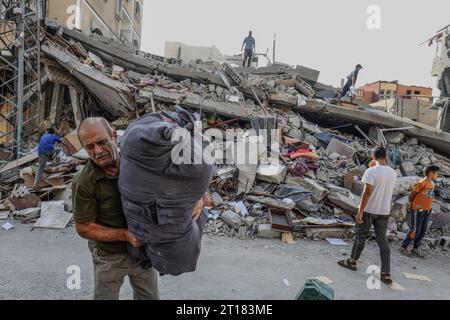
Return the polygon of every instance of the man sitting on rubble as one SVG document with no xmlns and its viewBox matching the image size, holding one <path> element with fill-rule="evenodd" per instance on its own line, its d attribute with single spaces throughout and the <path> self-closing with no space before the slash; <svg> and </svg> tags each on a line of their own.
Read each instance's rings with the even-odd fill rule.
<svg viewBox="0 0 450 320">
<path fill-rule="evenodd" d="M 410 202 L 408 206 L 411 210 L 411 224 L 412 230 L 409 232 L 402 245 L 400 251 L 404 256 L 413 257 L 425 258 L 425 256 L 420 249 L 421 244 L 428 227 L 428 221 L 431 214 L 434 197 L 434 192 L 435 186 L 433 182 L 438 177 L 439 167 L 432 165 L 425 168 L 425 178 L 415 185 L 409 197 Z M 408 247 L 413 243 L 413 248 L 409 252 Z"/>
<path fill-rule="evenodd" d="M 337 262 L 338 264 L 353 271 L 357 271 L 357 262 L 361 255 L 367 238 L 373 225 L 375 232 L 376 240 L 380 250 L 381 262 L 381 273 L 380 277 L 381 281 L 389 285 L 393 283 L 390 273 L 390 249 L 387 237 L 387 229 L 391 207 L 392 198 L 397 176 L 396 172 L 387 163 L 387 152 L 385 148 L 377 147 L 372 154 L 372 159 L 376 161 L 377 165 L 366 170 L 363 176 L 362 181 L 365 185 L 359 206 L 356 218 L 356 233 L 350 259 Z"/>
<path fill-rule="evenodd" d="M 52 128 L 48 128 L 45 133 L 41 138 L 38 147 L 39 167 L 33 188 L 38 191 L 40 190 L 40 186 L 42 177 L 47 163 L 50 160 L 55 156 L 63 149 L 59 148 L 55 148 L 55 144 L 59 143 L 63 144 L 61 138 L 55 134 L 55 130 Z"/>
<path fill-rule="evenodd" d="M 250 67 L 251 65 L 252 60 L 254 52 L 256 52 L 255 45 L 255 40 L 252 36 L 252 31 L 249 31 L 249 35 L 244 40 L 241 48 L 241 52 L 244 48 L 244 44 L 245 45 L 243 65 L 244 68 L 247 60 L 248 58 L 248 63 L 247 67 Z"/>
<path fill-rule="evenodd" d="M 159 294 L 156 271 L 152 268 L 143 271 L 138 262 L 131 257 L 127 250 L 127 244 L 137 248 L 142 244 L 128 231 L 125 217 L 122 208 L 118 186 L 120 159 L 119 149 L 116 143 L 117 135 L 108 122 L 102 118 L 88 118 L 81 123 L 78 129 L 78 136 L 81 143 L 91 158 L 86 166 L 75 178 L 72 185 L 74 218 L 78 234 L 82 237 L 89 240 L 89 248 L 92 254 L 94 269 L 95 290 L 94 299 L 118 300 L 120 289 L 124 281 L 125 276 L 129 277 L 135 300 L 159 300 Z"/>
<path fill-rule="evenodd" d="M 355 68 L 355 69 L 351 74 L 347 76 L 347 81 L 343 88 L 341 95 L 340 94 L 341 98 L 344 98 L 347 94 L 350 89 L 356 85 L 357 78 L 360 70 L 364 68 L 360 65 L 362 64 L 358 64 Z"/>
</svg>

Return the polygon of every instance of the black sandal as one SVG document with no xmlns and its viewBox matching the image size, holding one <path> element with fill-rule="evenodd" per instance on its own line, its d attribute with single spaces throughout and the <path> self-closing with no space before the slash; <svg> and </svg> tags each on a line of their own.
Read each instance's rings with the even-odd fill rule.
<svg viewBox="0 0 450 320">
<path fill-rule="evenodd" d="M 393 283 L 393 281 L 390 274 L 380 274 L 380 280 L 384 283 L 388 285 L 392 285 Z"/>
<path fill-rule="evenodd" d="M 352 263 L 348 260 L 350 259 L 345 259 L 347 260 L 338 261 L 338 264 L 343 267 L 353 271 L 357 271 L 357 268 L 356 263 Z"/>
</svg>

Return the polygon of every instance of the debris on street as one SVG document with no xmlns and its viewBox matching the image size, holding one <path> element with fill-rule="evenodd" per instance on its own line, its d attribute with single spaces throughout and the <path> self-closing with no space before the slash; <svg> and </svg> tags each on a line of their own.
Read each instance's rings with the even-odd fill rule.
<svg viewBox="0 0 450 320">
<path fill-rule="evenodd" d="M 119 133 L 136 119 L 147 113 L 174 111 L 178 105 L 200 115 L 203 134 L 207 136 L 210 129 L 223 134 L 232 130 L 235 145 L 257 150 L 255 161 L 244 165 L 237 160 L 237 152 L 228 140 L 215 139 L 214 148 L 223 157 L 217 157 L 215 172 L 210 189 L 215 206 L 205 209 L 209 218 L 204 233 L 247 240 L 259 238 L 277 238 L 291 244 L 298 239 L 323 239 L 334 245 L 346 245 L 344 240 L 353 237 L 354 218 L 364 186 L 361 181 L 364 171 L 369 167 L 371 150 L 376 146 L 387 146 L 390 155 L 389 164 L 398 174 L 389 227 L 391 241 L 403 240 L 407 231 L 407 196 L 427 165 L 433 164 L 440 167 L 441 176 L 438 180 L 429 239 L 442 239 L 450 222 L 450 134 L 424 124 L 364 106 L 347 106 L 334 99 L 337 89 L 312 80 L 298 68 L 276 67 L 259 70 L 235 68 L 231 65 L 198 61 L 188 63 L 133 50 L 125 45 L 99 35 L 88 36 L 75 30 L 60 28 L 58 32 L 45 31 L 41 44 L 45 72 L 53 85 L 70 87 L 72 104 L 56 103 L 47 118 L 64 138 L 65 153 L 47 165 L 39 192 L 32 189 L 37 169 L 36 141 L 28 141 L 28 153 L 18 160 L 11 160 L 8 145 L 1 146 L 0 189 L 0 220 L 11 219 L 45 228 L 65 228 L 71 220 L 70 182 L 87 162 L 88 157 L 77 138 L 76 129 L 82 119 L 94 115 L 106 117 Z M 261 143 L 247 134 L 247 130 L 272 130 L 276 132 Z M 332 299 L 332 293 L 323 293 L 323 297 Z M 443 247 L 449 245 L 444 238 Z"/>
</svg>

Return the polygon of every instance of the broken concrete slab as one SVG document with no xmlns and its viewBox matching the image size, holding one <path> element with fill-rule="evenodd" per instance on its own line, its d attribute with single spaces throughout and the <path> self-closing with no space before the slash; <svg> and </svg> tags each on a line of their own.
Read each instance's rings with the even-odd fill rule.
<svg viewBox="0 0 450 320">
<path fill-rule="evenodd" d="M 329 118 L 341 120 L 347 123 L 349 122 L 361 125 L 379 125 L 391 128 L 409 128 L 403 130 L 409 138 L 417 138 L 419 142 L 423 143 L 441 153 L 450 157 L 450 148 L 448 148 L 450 141 L 450 133 L 440 131 L 439 129 L 405 118 L 400 117 L 381 111 L 367 108 L 361 109 L 348 108 L 335 105 L 331 105 L 323 101 L 310 99 L 305 106 L 301 108 L 301 112 L 323 119 Z"/>
<path fill-rule="evenodd" d="M 246 240 L 247 236 L 246 234 L 247 232 L 247 227 L 245 226 L 241 226 L 240 228 L 239 226 L 238 233 L 238 238 L 241 240 Z"/>
<path fill-rule="evenodd" d="M 16 219 L 22 221 L 29 221 L 33 219 L 38 218 L 40 215 L 41 208 L 40 207 L 37 207 L 33 208 L 29 208 L 22 210 L 18 211 L 14 211 L 11 213 L 11 217 L 14 219 Z"/>
<path fill-rule="evenodd" d="M 400 144 L 404 139 L 405 138 L 405 134 L 402 132 L 397 131 L 393 131 L 389 132 L 383 133 L 388 143 L 396 144 Z"/>
<path fill-rule="evenodd" d="M 237 164 L 236 167 L 237 167 L 239 171 L 238 182 L 238 195 L 250 192 L 256 179 L 257 165 L 253 165 L 249 164 L 248 165 L 242 164 Z"/>
<path fill-rule="evenodd" d="M 64 201 L 51 201 L 47 202 L 41 202 L 41 216 L 37 222 L 33 225 L 36 228 L 64 229 L 72 218 L 72 214 L 65 211 L 64 208 Z"/>
<path fill-rule="evenodd" d="M 53 200 L 56 201 L 64 201 L 64 207 L 65 211 L 70 212 L 74 211 L 73 210 L 72 203 L 72 190 L 71 186 L 67 186 L 66 188 L 55 191 L 55 196 Z"/>
<path fill-rule="evenodd" d="M 318 183 L 314 180 L 307 178 L 303 178 L 288 176 L 287 180 L 286 178 L 286 183 L 292 183 L 297 184 L 303 187 L 312 192 L 312 199 L 314 203 L 318 203 L 324 199 L 330 191 Z"/>
<path fill-rule="evenodd" d="M 450 237 L 446 236 L 443 236 L 439 238 L 439 240 L 438 245 L 442 247 L 446 248 L 450 247 Z"/>
<path fill-rule="evenodd" d="M 436 246 L 438 245 L 439 241 L 439 239 L 426 237 L 423 240 L 423 242 L 427 244 L 429 246 L 437 247 Z"/>
<path fill-rule="evenodd" d="M 152 88 L 153 95 L 155 100 L 177 104 L 181 103 L 184 107 L 191 108 L 204 111 L 202 112 L 214 113 L 234 118 L 235 117 L 248 121 L 255 116 L 264 114 L 260 110 L 256 109 L 246 108 L 239 104 L 213 100 L 205 98 L 198 94 L 187 92 L 182 94 L 171 92 L 162 88 Z"/>
<path fill-rule="evenodd" d="M 417 172 L 417 170 L 413 163 L 410 161 L 405 161 L 400 164 L 400 169 L 403 175 L 406 176 L 415 176 Z"/>
<path fill-rule="evenodd" d="M 406 218 L 407 213 L 407 209 L 405 205 L 398 204 L 394 204 L 394 206 L 392 206 L 390 216 L 397 222 L 403 222 Z"/>
<path fill-rule="evenodd" d="M 294 203 L 287 204 L 281 200 L 269 197 L 268 197 L 248 195 L 247 194 L 246 199 L 250 201 L 260 203 L 269 207 L 278 208 L 288 210 L 290 210 L 294 208 L 296 204 Z"/>
<path fill-rule="evenodd" d="M 350 234 L 348 230 L 345 228 L 307 228 L 306 231 L 307 238 L 312 239 L 319 239 L 324 240 L 327 238 L 340 238 L 338 239 L 348 238 Z"/>
<path fill-rule="evenodd" d="M 250 216 L 249 216 L 245 218 L 244 217 L 244 222 L 246 226 L 250 228 L 251 227 L 255 224 L 256 220 L 254 217 Z"/>
<path fill-rule="evenodd" d="M 270 165 L 259 165 L 256 172 L 256 178 L 259 180 L 264 181 L 270 183 L 279 184 L 283 183 L 284 180 L 287 174 L 287 167 L 281 164 L 276 165 L 272 165 L 268 164 Z"/>
<path fill-rule="evenodd" d="M 133 88 L 119 81 L 109 78 L 99 71 L 83 63 L 76 57 L 66 52 L 51 44 L 42 44 L 41 50 L 58 61 L 62 67 L 69 69 L 70 73 L 82 83 L 92 94 L 98 98 L 104 109 L 114 116 L 121 117 L 125 116 L 134 111 L 134 104 L 131 98 L 133 92 Z"/>
<path fill-rule="evenodd" d="M 7 164 L 0 168 L 0 174 L 16 168 L 20 168 L 26 165 L 31 162 L 32 162 L 38 159 L 38 155 L 36 151 L 33 153 L 23 157 L 18 160 L 11 161 L 7 163 Z"/>
<path fill-rule="evenodd" d="M 353 213 L 357 213 L 360 199 L 360 197 L 351 193 L 351 192 L 345 189 L 339 188 L 333 186 L 327 185 L 332 188 L 330 188 L 330 192 L 327 196 L 327 199 L 334 204 L 343 209 L 349 211 Z"/>
<path fill-rule="evenodd" d="M 422 178 L 417 176 L 411 176 L 409 177 L 398 177 L 394 188 L 393 195 L 396 196 L 401 195 L 410 191 L 413 186 L 419 182 Z"/>
<path fill-rule="evenodd" d="M 222 212 L 221 216 L 220 216 L 223 221 L 230 226 L 235 229 L 238 230 L 242 224 L 242 219 L 239 214 L 236 213 L 230 210 L 228 210 L 223 212 Z"/>
<path fill-rule="evenodd" d="M 355 150 L 351 147 L 337 139 L 332 139 L 328 145 L 326 151 L 329 155 L 330 154 L 336 153 L 344 156 L 348 159 L 352 161 Z"/>
<path fill-rule="evenodd" d="M 8 219 L 8 218 L 10 214 L 10 210 L 9 209 L 7 210 L 0 210 L 0 220 L 4 220 Z"/>
<path fill-rule="evenodd" d="M 271 224 L 259 224 L 258 227 L 258 236 L 261 238 L 269 239 L 280 238 L 281 236 L 281 232 L 273 230 Z"/>
<path fill-rule="evenodd" d="M 432 229 L 440 229 L 445 227 L 450 226 L 450 213 L 443 213 L 439 214 L 435 213 L 432 213 L 430 217 L 430 221 L 432 221 L 432 223 L 430 227 Z"/>
</svg>

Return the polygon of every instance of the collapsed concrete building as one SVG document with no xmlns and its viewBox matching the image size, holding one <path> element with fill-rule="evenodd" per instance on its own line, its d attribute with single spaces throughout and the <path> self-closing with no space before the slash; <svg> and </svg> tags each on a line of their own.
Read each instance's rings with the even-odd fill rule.
<svg viewBox="0 0 450 320">
<path fill-rule="evenodd" d="M 304 67 L 270 66 L 256 69 L 233 68 L 227 64 L 197 62 L 188 64 L 176 59 L 170 59 L 138 51 L 119 42 L 97 35 L 88 36 L 78 31 L 47 25 L 41 44 L 43 70 L 51 85 L 49 95 L 53 98 L 43 111 L 46 121 L 59 129 L 60 133 L 68 134 L 87 116 L 104 116 L 118 129 L 124 129 L 131 121 L 145 113 L 171 110 L 178 105 L 200 114 L 206 128 L 227 129 L 277 129 L 283 139 L 281 164 L 272 164 L 269 158 L 262 156 L 257 164 L 245 166 L 219 164 L 216 169 L 216 177 L 211 188 L 219 207 L 210 209 L 210 220 L 206 232 L 246 238 L 254 236 L 270 237 L 283 235 L 284 241 L 291 241 L 289 234 L 316 238 L 348 236 L 354 225 L 351 216 L 356 211 L 362 190 L 360 179 L 370 160 L 370 149 L 377 145 L 384 145 L 390 150 L 390 165 L 398 170 L 399 180 L 395 193 L 390 229 L 399 239 L 406 231 L 405 222 L 408 189 L 416 182 L 424 167 L 432 163 L 440 166 L 443 177 L 439 180 L 437 201 L 435 205 L 434 228 L 439 229 L 450 225 L 450 134 L 427 125 L 378 110 L 342 103 L 334 99 L 337 89 L 318 82 L 317 74 Z M 8 196 L 14 182 L 20 181 L 11 171 L 27 167 L 36 160 L 36 154 L 31 152 L 26 159 L 10 162 L 0 169 L 4 198 Z M 80 162 L 64 168 L 63 184 L 68 185 L 72 175 L 66 173 L 78 170 Z M 70 153 L 74 154 L 82 149 L 78 144 Z M 58 185 L 52 184 L 47 191 L 47 196 Z M 235 139 L 246 140 L 237 133 Z"/>
</svg>

